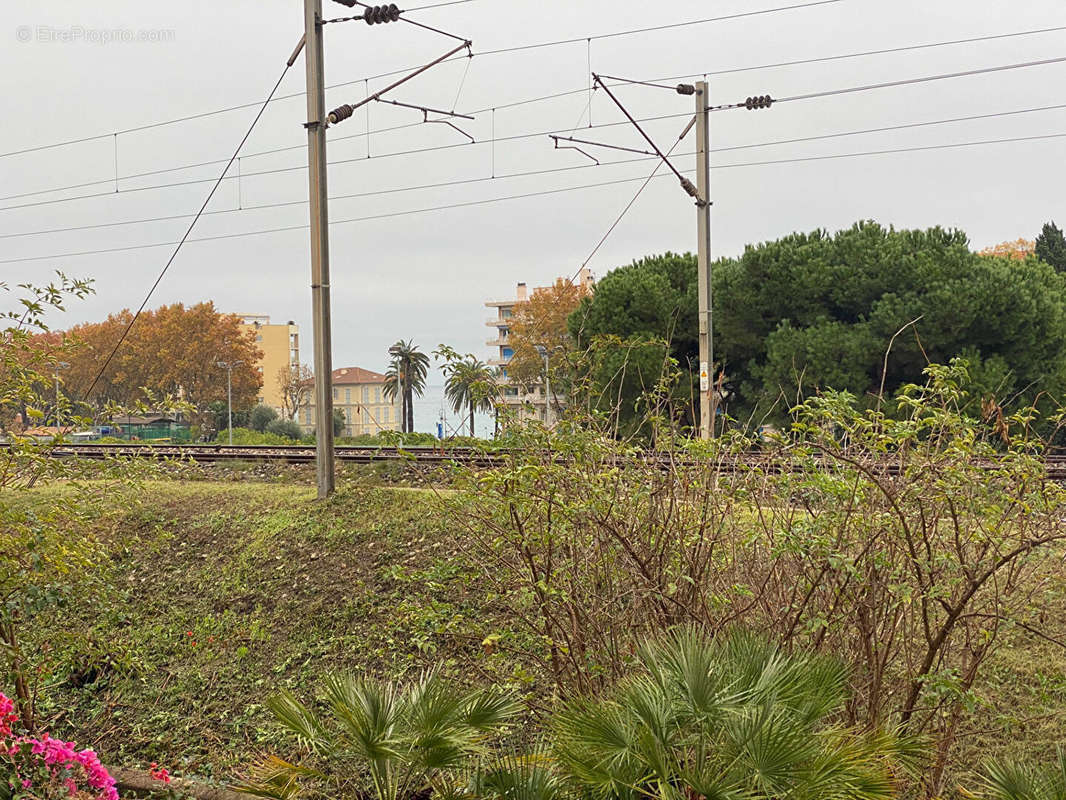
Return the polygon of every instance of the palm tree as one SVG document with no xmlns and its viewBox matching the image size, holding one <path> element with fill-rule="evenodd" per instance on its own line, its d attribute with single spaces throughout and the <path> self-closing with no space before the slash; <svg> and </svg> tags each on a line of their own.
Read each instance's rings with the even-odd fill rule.
<svg viewBox="0 0 1066 800">
<path fill-rule="evenodd" d="M 1057 762 L 1049 767 L 1041 767 L 1010 761 L 990 764 L 986 769 L 986 782 L 987 796 L 992 800 L 1066 800 L 1066 751 L 1059 749 L 1057 757 Z"/>
<path fill-rule="evenodd" d="M 293 800 L 312 784 L 326 797 L 369 797 L 375 800 L 402 800 L 433 795 L 449 797 L 460 782 L 464 782 L 472 757 L 487 755 L 486 743 L 490 735 L 518 713 L 520 706 L 510 695 L 487 690 L 466 691 L 455 688 L 430 671 L 406 686 L 389 681 L 372 681 L 345 674 L 328 676 L 324 682 L 326 714 L 306 705 L 287 691 L 267 701 L 267 706 L 284 729 L 295 736 L 311 757 L 309 764 L 290 763 L 273 756 L 263 759 L 248 780 L 234 788 L 247 794 L 275 800 Z"/>
<path fill-rule="evenodd" d="M 837 662 L 816 656 L 785 654 L 759 638 L 740 634 L 712 641 L 694 629 L 686 629 L 642 648 L 641 669 L 606 698 L 577 699 L 553 719 L 556 758 L 580 797 L 619 800 L 683 800 L 687 798 L 846 798 L 868 800 L 895 797 L 897 768 L 913 765 L 916 745 L 885 734 L 852 732 L 826 721 L 843 707 L 847 694 L 845 669 Z"/>
<path fill-rule="evenodd" d="M 445 368 L 447 374 L 445 388 L 445 397 L 451 402 L 452 410 L 459 414 L 464 408 L 468 409 L 469 417 L 470 437 L 475 436 L 474 415 L 476 410 L 490 411 L 493 407 L 492 396 L 496 390 L 496 383 L 492 369 L 473 355 L 469 355 L 464 359 L 450 363 Z"/>
<path fill-rule="evenodd" d="M 387 398 L 394 400 L 402 386 L 401 405 L 401 432 L 413 432 L 413 395 L 423 396 L 425 389 L 425 382 L 430 362 L 429 357 L 410 341 L 400 340 L 389 348 L 390 364 L 386 374 L 384 393 Z"/>
</svg>

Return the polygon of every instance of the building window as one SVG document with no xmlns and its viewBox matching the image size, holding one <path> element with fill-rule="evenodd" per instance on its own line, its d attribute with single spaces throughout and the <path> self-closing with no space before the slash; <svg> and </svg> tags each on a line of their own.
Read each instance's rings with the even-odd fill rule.
<svg viewBox="0 0 1066 800">
<path fill-rule="evenodd" d="M 349 404 L 351 403 L 351 389 L 345 389 L 345 402 Z"/>
<path fill-rule="evenodd" d="M 365 405 L 369 403 L 369 386 L 362 386 L 362 401 Z"/>
<path fill-rule="evenodd" d="M 510 359 L 514 354 L 514 350 L 510 347 L 503 347 L 501 350 L 501 357 L 506 359 Z"/>
<path fill-rule="evenodd" d="M 391 422 L 390 415 L 390 409 L 387 405 L 383 410 L 382 415 L 382 423 L 387 425 Z"/>
<path fill-rule="evenodd" d="M 262 335 L 257 335 L 256 338 L 256 342 L 261 342 L 264 340 L 263 339 Z"/>
<path fill-rule="evenodd" d="M 335 401 L 338 400 L 339 396 L 339 391 L 337 388 L 333 388 L 333 398 Z"/>
<path fill-rule="evenodd" d="M 312 425 L 311 410 L 310 405 L 305 409 L 305 425 Z"/>
<path fill-rule="evenodd" d="M 374 404 L 379 405 L 381 402 L 381 387 L 375 387 L 374 392 Z"/>
</svg>

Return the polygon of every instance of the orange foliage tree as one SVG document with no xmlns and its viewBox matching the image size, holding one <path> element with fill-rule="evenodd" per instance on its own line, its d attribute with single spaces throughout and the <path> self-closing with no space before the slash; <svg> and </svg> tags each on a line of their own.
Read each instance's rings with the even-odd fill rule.
<svg viewBox="0 0 1066 800">
<path fill-rule="evenodd" d="M 509 378 L 521 382 L 535 382 L 540 380 L 544 371 L 544 361 L 536 347 L 541 346 L 547 348 L 549 355 L 549 367 L 553 375 L 567 364 L 566 355 L 573 350 L 574 344 L 567 327 L 568 317 L 579 307 L 581 300 L 590 292 L 585 286 L 560 279 L 553 286 L 535 290 L 529 300 L 515 306 L 511 323 L 509 338 L 514 354 L 507 367 Z"/>
<path fill-rule="evenodd" d="M 1021 238 L 1014 241 L 1003 242 L 981 250 L 979 254 L 984 256 L 1007 257 L 1018 260 L 1022 260 L 1035 253 L 1035 242 Z"/>
<path fill-rule="evenodd" d="M 254 403 L 263 381 L 257 366 L 262 355 L 251 333 L 242 329 L 239 318 L 218 312 L 210 301 L 187 307 L 179 303 L 142 313 L 96 383 L 92 385 L 133 317 L 128 309 L 111 315 L 103 322 L 82 324 L 67 331 L 65 337 L 74 346 L 67 360 L 70 365 L 62 374 L 66 395 L 99 409 L 110 402 L 129 407 L 146 399 L 145 389 L 152 396 L 172 396 L 191 404 L 198 411 L 205 412 L 211 403 L 226 400 L 226 372 L 217 365 L 219 361 L 243 361 L 232 371 L 234 408 L 246 408 Z"/>
</svg>

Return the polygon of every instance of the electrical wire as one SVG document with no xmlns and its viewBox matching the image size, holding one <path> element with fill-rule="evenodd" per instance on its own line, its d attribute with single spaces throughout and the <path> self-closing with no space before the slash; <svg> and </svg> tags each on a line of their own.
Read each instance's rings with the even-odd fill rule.
<svg viewBox="0 0 1066 800">
<path fill-rule="evenodd" d="M 765 9 L 761 9 L 677 23 L 671 23 L 590 36 L 584 36 L 486 51 L 480 51 L 477 55 L 492 55 L 594 41 L 648 33 L 710 23 L 737 19 L 840 3 L 847 0 L 812 0 L 814 1 Z"/>
<path fill-rule="evenodd" d="M 180 240 L 172 244 L 176 245 L 168 260 L 148 291 L 137 311 L 130 320 L 119 339 L 105 360 L 102 366 L 85 392 L 82 399 L 87 399 L 106 370 L 171 266 L 216 192 L 230 167 L 237 158 L 242 148 L 251 135 L 273 97 L 290 69 L 291 65 L 287 64 L 235 150 L 229 162 L 212 187 L 199 210 L 189 225 Z"/>
<path fill-rule="evenodd" d="M 506 179 L 552 174 L 599 166 L 611 166 L 627 164 L 648 160 L 644 158 L 618 160 L 599 164 L 584 164 L 496 175 L 396 188 L 330 196 L 329 202 L 350 199 L 379 196 L 417 191 L 452 187 Z M 191 218 L 192 214 L 180 214 L 133 220 L 58 228 L 21 233 L 3 234 L 0 239 L 80 231 L 137 224 L 152 223 Z M 278 202 L 205 212 L 203 216 L 227 214 L 258 210 L 288 207 L 308 204 L 306 199 Z"/>
<path fill-rule="evenodd" d="M 431 9 L 473 2 L 475 0 L 448 0 L 448 2 L 442 2 L 405 9 L 405 11 L 418 11 Z"/>
<path fill-rule="evenodd" d="M 0 211 L 11 210 L 57 204 L 83 199 L 116 195 L 114 188 L 106 191 L 13 205 L 0 206 Z M 464 141 L 455 143 L 379 154 L 371 158 L 379 159 L 433 152 L 471 146 L 472 142 Z M 214 178 L 204 178 L 120 189 L 116 194 L 131 193 L 209 183 Z M 36 192 L 0 197 L 0 201 L 20 198 L 37 194 L 63 191 L 105 183 L 110 185 L 114 179 L 110 178 L 99 181 L 53 188 Z M 306 170 L 306 164 L 296 166 L 276 168 L 243 173 L 242 178 L 258 177 Z M 543 136 L 553 133 L 555 129 L 495 138 L 496 143 Z M 367 156 L 327 161 L 329 167 L 367 161 Z M 626 120 L 592 126 L 596 129 L 628 125 Z M 680 115 L 671 114 L 639 119 L 644 122 L 673 118 Z M 151 175 L 156 172 L 149 172 L 119 177 L 125 180 Z M 189 169 L 220 162 L 207 162 L 188 166 Z M 235 180 L 237 176 L 226 176 L 224 180 Z M 426 124 L 420 121 L 418 125 Z"/>
<path fill-rule="evenodd" d="M 714 165 L 711 169 L 718 170 L 754 167 L 779 164 L 789 164 L 894 154 L 933 151 L 1010 143 L 1043 141 L 1066 138 L 1066 133 L 1056 133 L 1017 137 L 1011 137 L 964 142 L 867 151 L 852 153 L 812 156 L 719 165 Z"/>
<path fill-rule="evenodd" d="M 1056 110 L 1066 109 L 1066 104 L 1053 105 L 909 123 L 855 130 L 713 148 L 711 153 L 719 153 L 817 141 L 963 122 L 983 120 Z M 649 160 L 645 158 L 635 158 L 588 164 L 511 173 L 506 173 L 490 176 L 331 196 L 330 201 L 379 196 L 481 183 L 490 181 L 550 174 L 598 166 L 611 166 L 629 164 Z M 0 234 L 0 240 L 5 239 L 161 222 L 191 218 L 191 213 L 39 230 L 27 232 Z M 307 201 L 303 199 L 203 212 L 207 216 L 306 205 Z M 683 118 L 692 114 L 669 115 Z M 541 136 L 537 133 L 520 136 Z"/>
<path fill-rule="evenodd" d="M 1066 138 L 1066 132 L 1020 137 L 1011 137 L 965 142 L 818 156 L 800 157 L 712 166 L 711 170 L 717 170 L 799 163 L 817 161 L 963 148 L 1008 143 L 1046 141 Z M 637 177 L 472 201 L 435 206 L 331 221 L 330 225 L 336 225 L 393 218 L 444 210 L 486 205 L 492 203 L 558 194 L 572 191 L 631 183 L 648 179 Z M 139 250 L 172 245 L 177 242 L 160 242 L 149 244 L 0 260 L 0 264 L 18 263 Z M 251 231 L 187 239 L 191 242 L 202 242 L 241 238 L 297 230 L 306 230 L 309 226 L 305 224 L 255 231 Z M 682 174 L 692 174 L 695 170 L 682 170 Z M 665 174 L 655 177 L 671 177 Z"/>
<path fill-rule="evenodd" d="M 1015 69 L 1023 69 L 1066 62 L 1066 57 L 984 67 L 901 80 L 847 87 L 775 99 L 775 103 L 803 100 L 872 91 L 935 81 L 984 75 Z M 0 211 L 69 202 L 87 198 L 114 194 L 117 192 L 109 191 L 71 197 L 62 197 L 36 203 L 19 204 L 11 206 L 0 206 Z M 101 180 L 67 187 L 58 187 L 41 191 L 0 197 L 0 201 L 38 194 L 76 189 L 105 182 L 110 183 L 114 179 L 110 178 L 106 181 Z M 183 181 L 155 186 L 133 188 L 124 191 L 140 192 L 155 189 L 165 189 L 205 182 L 208 178 L 197 180 Z M 265 170 L 255 173 L 249 173 L 248 176 L 272 175 L 306 169 L 305 165 L 300 166 L 280 167 L 274 170 Z M 417 153 L 428 153 L 436 148 L 431 147 L 380 155 L 373 158 L 386 158 Z M 743 103 L 729 103 L 729 105 L 714 108 L 712 111 L 725 111 L 743 108 Z M 365 160 L 364 158 L 329 161 L 330 164 L 341 164 Z M 670 115 L 640 119 L 636 122 L 648 122 L 669 117 Z M 468 146 L 473 142 L 463 142 L 456 145 L 443 145 L 443 148 L 458 146 Z M 609 127 L 620 123 L 613 123 L 605 125 L 588 127 Z M 495 141 L 507 141 L 505 138 Z"/>
<path fill-rule="evenodd" d="M 603 187 L 635 182 L 646 179 L 638 177 L 582 185 L 465 202 L 448 204 L 417 209 L 329 221 L 331 227 L 336 225 L 398 217 L 443 210 L 485 205 L 498 202 L 544 196 L 586 189 Z M 110 253 L 124 252 L 172 245 L 175 242 L 161 242 L 145 245 L 136 245 L 28 258 L 0 260 L 0 264 L 14 263 Z M 273 228 L 264 230 L 225 234 L 190 239 L 189 242 L 202 242 L 232 239 L 308 229 L 310 225 L 302 224 Z"/>
<path fill-rule="evenodd" d="M 774 103 L 781 103 L 820 98 L 880 89 L 913 85 L 933 81 L 958 78 L 1025 68 L 1055 64 L 1066 62 L 1066 57 L 1051 58 L 1014 64 L 972 69 L 951 73 L 899 80 L 824 91 L 815 92 L 774 99 Z"/>
<path fill-rule="evenodd" d="M 475 55 L 496 55 L 595 40 L 612 38 L 669 29 L 705 24 L 751 16 L 762 15 L 842 2 L 847 0 L 815 0 L 810 2 L 721 16 L 645 28 L 633 29 L 577 38 L 535 43 L 479 52 Z M 0 158 L 25 154 L 63 147 L 195 120 L 211 116 L 249 108 L 257 107 L 258 103 L 245 103 L 213 110 L 89 136 L 83 137 L 1 153 Z M 325 88 L 333 89 L 410 72 L 410 67 L 330 85 Z M 277 101 L 306 96 L 303 92 L 278 96 Z M 421 10 L 450 4 L 441 3 L 433 5 L 419 7 L 408 10 Z M 467 57 L 457 56 L 449 60 Z"/>
<path fill-rule="evenodd" d="M 653 179 L 658 176 L 659 171 L 662 166 L 669 163 L 668 159 L 684 138 L 684 133 L 667 152 L 665 156 L 659 159 L 653 170 L 628 203 L 607 230 L 574 274 L 567 282 L 571 284 L 592 259 L 611 235 Z M 693 171 L 687 170 L 686 174 Z"/>
</svg>

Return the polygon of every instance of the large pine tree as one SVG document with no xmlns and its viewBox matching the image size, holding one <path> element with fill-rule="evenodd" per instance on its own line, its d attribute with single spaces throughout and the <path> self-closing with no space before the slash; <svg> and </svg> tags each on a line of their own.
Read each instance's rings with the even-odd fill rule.
<svg viewBox="0 0 1066 800">
<path fill-rule="evenodd" d="M 1066 238 L 1063 233 L 1053 221 L 1044 225 L 1041 234 L 1037 237 L 1035 245 L 1035 255 L 1046 263 L 1052 266 L 1059 272 L 1066 272 Z"/>
</svg>

